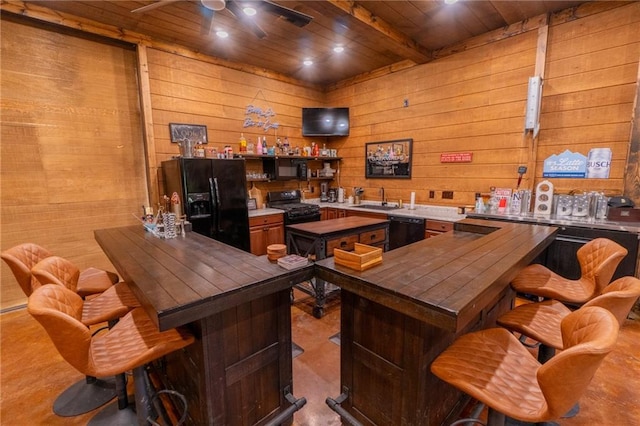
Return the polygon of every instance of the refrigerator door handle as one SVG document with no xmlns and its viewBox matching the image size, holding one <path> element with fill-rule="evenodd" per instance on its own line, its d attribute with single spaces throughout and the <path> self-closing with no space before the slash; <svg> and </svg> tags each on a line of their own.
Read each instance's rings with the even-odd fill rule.
<svg viewBox="0 0 640 426">
<path fill-rule="evenodd" d="M 209 183 L 211 195 L 211 198 L 213 206 L 212 212 L 214 224 L 215 232 L 216 236 L 220 231 L 219 220 L 219 204 L 220 206 L 219 191 L 217 178 L 209 178 Z"/>
</svg>

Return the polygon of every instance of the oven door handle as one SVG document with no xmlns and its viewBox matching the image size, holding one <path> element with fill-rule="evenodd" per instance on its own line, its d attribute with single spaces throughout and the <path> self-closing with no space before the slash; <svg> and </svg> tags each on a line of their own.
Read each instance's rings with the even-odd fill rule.
<svg viewBox="0 0 640 426">
<path fill-rule="evenodd" d="M 574 243 L 585 244 L 589 242 L 591 240 L 585 238 L 566 236 L 561 234 L 556 236 L 555 240 L 558 241 L 569 242 Z"/>
</svg>

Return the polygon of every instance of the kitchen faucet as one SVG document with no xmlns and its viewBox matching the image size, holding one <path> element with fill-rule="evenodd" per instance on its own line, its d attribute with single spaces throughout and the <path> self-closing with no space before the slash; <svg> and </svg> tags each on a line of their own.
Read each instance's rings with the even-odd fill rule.
<svg viewBox="0 0 640 426">
<path fill-rule="evenodd" d="M 382 203 L 380 203 L 384 206 L 388 204 L 387 203 L 385 196 L 385 192 L 384 187 L 381 187 L 380 190 L 380 194 L 382 199 Z"/>
</svg>

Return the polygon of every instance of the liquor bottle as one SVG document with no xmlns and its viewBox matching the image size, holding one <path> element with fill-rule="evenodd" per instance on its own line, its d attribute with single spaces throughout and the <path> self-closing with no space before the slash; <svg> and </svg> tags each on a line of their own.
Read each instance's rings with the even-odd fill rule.
<svg viewBox="0 0 640 426">
<path fill-rule="evenodd" d="M 262 144 L 261 137 L 258 137 L 257 144 L 256 143 L 257 154 L 259 155 L 263 155 L 263 148 Z"/>
<path fill-rule="evenodd" d="M 241 135 L 239 143 L 239 152 L 242 153 L 246 153 L 247 149 L 247 142 L 243 134 L 241 132 Z"/>
<path fill-rule="evenodd" d="M 283 151 L 285 154 L 289 154 L 290 152 L 290 146 L 289 142 L 288 137 L 285 136 L 283 143 Z"/>
</svg>

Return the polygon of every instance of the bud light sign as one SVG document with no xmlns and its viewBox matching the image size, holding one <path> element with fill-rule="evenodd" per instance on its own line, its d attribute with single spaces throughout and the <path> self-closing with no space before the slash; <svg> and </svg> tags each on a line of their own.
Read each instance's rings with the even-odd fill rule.
<svg viewBox="0 0 640 426">
<path fill-rule="evenodd" d="M 595 148 L 590 150 L 588 156 L 566 150 L 562 153 L 557 155 L 552 155 L 544 160 L 543 177 L 548 178 L 608 178 L 610 169 L 612 152 L 610 148 Z"/>
</svg>

